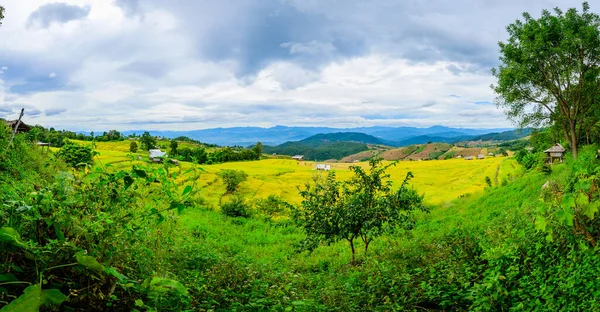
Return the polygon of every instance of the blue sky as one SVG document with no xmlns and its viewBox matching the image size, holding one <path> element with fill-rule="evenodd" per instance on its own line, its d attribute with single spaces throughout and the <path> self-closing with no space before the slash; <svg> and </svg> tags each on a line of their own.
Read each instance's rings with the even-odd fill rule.
<svg viewBox="0 0 600 312">
<path fill-rule="evenodd" d="M 454 1 L 442 0 L 420 1 L 390 0 L 231 0 L 209 1 L 183 0 L 83 0 L 63 1 L 3 0 L 6 17 L 0 30 L 0 117 L 14 118 L 22 106 L 27 110 L 26 122 L 76 130 L 133 129 L 158 129 L 185 130 L 217 127 L 290 125 L 346 127 L 379 125 L 400 126 L 510 127 L 503 112 L 495 107 L 490 69 L 498 64 L 497 42 L 506 39 L 505 27 L 526 12 L 538 16 L 542 9 L 580 7 L 580 3 L 570 1 L 472 0 Z"/>
</svg>

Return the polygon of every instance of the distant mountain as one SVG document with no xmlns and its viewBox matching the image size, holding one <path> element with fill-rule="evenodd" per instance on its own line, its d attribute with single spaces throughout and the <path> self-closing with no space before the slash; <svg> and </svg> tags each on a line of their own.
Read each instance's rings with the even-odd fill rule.
<svg viewBox="0 0 600 312">
<path fill-rule="evenodd" d="M 439 143 L 453 143 L 466 140 L 470 140 L 473 136 L 465 135 L 454 137 L 437 136 L 431 135 L 423 135 L 419 136 L 412 137 L 398 142 L 396 146 L 407 146 L 415 144 L 421 144 L 434 143 L 432 142 Z"/>
<path fill-rule="evenodd" d="M 290 141 L 297 141 L 305 139 L 317 134 L 326 134 L 344 132 L 361 133 L 373 136 L 387 143 L 401 141 L 414 137 L 426 135 L 446 138 L 483 135 L 490 133 L 496 133 L 513 129 L 477 129 L 453 128 L 442 126 L 434 126 L 427 128 L 405 127 L 385 127 L 381 126 L 348 128 L 314 127 L 297 127 L 275 126 L 270 128 L 252 127 L 216 128 L 210 129 L 182 131 L 149 131 L 152 135 L 173 138 L 180 136 L 185 136 L 203 142 L 221 145 L 237 145 L 246 146 L 254 144 L 259 141 L 266 145 L 276 145 Z M 136 130 L 134 131 L 124 131 L 123 134 L 128 135 L 133 133 L 140 134 L 145 130 Z"/>
<path fill-rule="evenodd" d="M 533 130 L 532 128 L 527 128 L 523 129 L 519 129 L 497 133 L 490 133 L 483 135 L 472 137 L 468 140 L 473 141 L 479 141 L 477 140 L 486 141 L 503 141 L 514 140 L 522 138 L 527 136 L 531 134 Z"/>
<path fill-rule="evenodd" d="M 373 144 L 384 145 L 387 143 L 383 140 L 375 137 L 374 136 L 358 132 L 337 132 L 335 133 L 317 134 L 307 138 L 299 141 L 299 142 L 310 146 L 317 147 L 324 143 L 335 142 L 352 142 L 356 143 Z"/>
</svg>

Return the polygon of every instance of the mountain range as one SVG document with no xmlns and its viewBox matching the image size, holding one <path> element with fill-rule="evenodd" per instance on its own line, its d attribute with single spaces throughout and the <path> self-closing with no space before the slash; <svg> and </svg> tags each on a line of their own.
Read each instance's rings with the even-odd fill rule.
<svg viewBox="0 0 600 312">
<path fill-rule="evenodd" d="M 382 126 L 347 128 L 315 127 L 291 127 L 278 125 L 270 128 L 253 127 L 213 128 L 209 129 L 182 131 L 149 131 L 152 135 L 173 138 L 180 136 L 185 136 L 203 142 L 221 145 L 235 145 L 248 146 L 260 141 L 265 145 L 278 145 L 290 141 L 299 141 L 317 134 L 323 134 L 343 132 L 360 133 L 367 134 L 388 143 L 387 145 L 400 146 L 400 142 L 415 138 L 417 142 L 410 144 L 423 143 L 430 141 L 427 137 L 417 138 L 423 136 L 428 136 L 434 138 L 443 138 L 432 140 L 441 142 L 460 141 L 456 138 L 465 139 L 476 136 L 513 130 L 509 128 L 490 129 L 453 128 L 442 126 L 434 126 L 426 128 L 408 127 L 386 127 Z M 131 130 L 122 132 L 126 135 L 134 133 L 140 134 L 145 130 Z"/>
</svg>

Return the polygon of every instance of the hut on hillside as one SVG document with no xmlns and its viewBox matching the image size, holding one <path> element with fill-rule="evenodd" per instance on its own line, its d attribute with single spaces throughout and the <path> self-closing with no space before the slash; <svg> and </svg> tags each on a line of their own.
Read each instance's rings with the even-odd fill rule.
<svg viewBox="0 0 600 312">
<path fill-rule="evenodd" d="M 543 152 L 546 153 L 548 157 L 548 163 L 553 163 L 553 162 L 558 159 L 561 163 L 562 161 L 562 157 L 566 150 L 564 148 L 561 144 L 557 143 L 555 145 L 548 149 Z"/>
<path fill-rule="evenodd" d="M 301 155 L 296 155 L 292 157 L 292 159 L 300 161 L 301 159 L 302 161 L 304 156 L 302 155 Z"/>
<path fill-rule="evenodd" d="M 479 154 L 477 157 L 477 159 L 485 159 L 485 158 L 484 154 Z"/>
<path fill-rule="evenodd" d="M 464 160 L 473 160 L 474 158 L 474 156 L 468 156 L 464 157 Z"/>
<path fill-rule="evenodd" d="M 19 124 L 17 130 L 16 128 L 16 133 L 20 133 L 29 132 L 31 129 L 31 127 L 23 122 L 22 120 Z M 18 120 L 5 120 L 0 118 L 0 120 L 6 124 L 10 129 L 14 131 L 16 126 L 18 122 Z"/>
<path fill-rule="evenodd" d="M 152 149 L 150 150 L 149 151 L 149 156 L 150 160 L 154 163 L 161 163 L 163 158 L 166 157 L 166 153 L 161 151 L 160 149 Z"/>
</svg>

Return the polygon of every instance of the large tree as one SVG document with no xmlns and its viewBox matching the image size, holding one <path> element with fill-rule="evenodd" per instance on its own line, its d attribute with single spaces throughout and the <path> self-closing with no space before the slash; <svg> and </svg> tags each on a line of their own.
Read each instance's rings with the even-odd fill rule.
<svg viewBox="0 0 600 312">
<path fill-rule="evenodd" d="M 590 12 L 588 3 L 584 1 L 582 13 L 573 8 L 569 9 L 566 13 L 557 8 L 552 12 L 545 10 L 537 20 L 527 13 L 523 13 L 523 20 L 518 20 L 507 27 L 509 37 L 507 41 L 499 43 L 501 65 L 491 71 L 497 79 L 497 84 L 492 86 L 497 95 L 497 105 L 506 109 L 509 118 L 523 127 L 553 125 L 560 128 L 571 148 L 574 157 L 577 157 L 578 145 L 596 124 L 597 113 L 600 94 L 600 18 L 597 14 Z"/>
<path fill-rule="evenodd" d="M 5 11 L 4 7 L 0 6 L 0 26 L 2 25 L 2 21 L 4 18 L 4 9 Z"/>
</svg>

